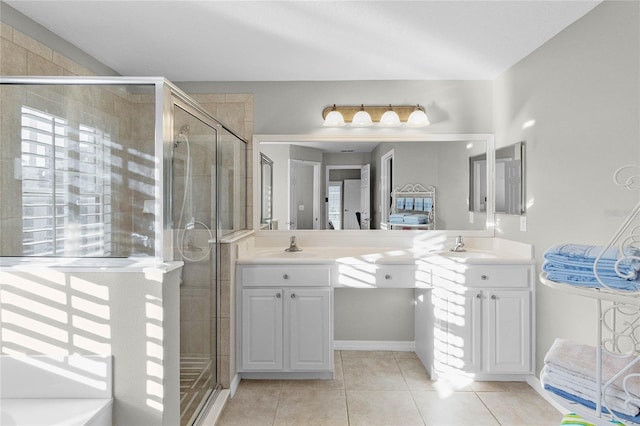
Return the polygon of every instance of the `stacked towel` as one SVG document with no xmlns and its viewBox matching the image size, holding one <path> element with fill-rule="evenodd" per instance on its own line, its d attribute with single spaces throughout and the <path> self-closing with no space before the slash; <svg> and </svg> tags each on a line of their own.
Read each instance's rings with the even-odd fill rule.
<svg viewBox="0 0 640 426">
<path fill-rule="evenodd" d="M 394 213 L 396 214 L 391 214 L 389 217 L 389 222 L 392 223 L 404 223 L 404 217 L 409 215 L 409 213 Z"/>
<path fill-rule="evenodd" d="M 597 270 L 601 280 L 605 285 L 613 289 L 632 291 L 640 291 L 640 281 L 638 271 L 640 271 L 640 250 L 634 247 L 627 247 L 624 251 L 624 257 L 619 256 L 617 248 L 610 248 L 606 250 L 601 246 L 569 244 L 565 244 L 552 247 L 545 252 L 542 270 L 546 273 L 549 280 L 587 287 L 600 287 L 601 283 L 596 278 L 594 272 L 594 264 L 597 257 L 602 254 L 597 266 Z M 616 264 L 620 275 L 615 271 Z"/>
<path fill-rule="evenodd" d="M 404 210 L 405 206 L 405 198 L 403 197 L 398 197 L 396 200 L 396 209 L 399 210 Z"/>
<path fill-rule="evenodd" d="M 400 213 L 396 213 L 389 216 L 389 222 L 395 224 L 428 224 L 428 216 L 420 214 Z"/>
<path fill-rule="evenodd" d="M 413 215 L 408 215 L 404 217 L 404 223 L 407 224 L 427 224 L 428 222 L 428 218 L 426 215 L 418 214 L 411 214 Z"/>
<path fill-rule="evenodd" d="M 545 388 L 565 398 L 575 401 L 592 408 L 596 405 L 598 385 L 596 378 L 596 348 L 591 346 L 579 344 L 563 339 L 556 339 L 544 359 L 545 364 L 542 370 L 540 379 Z M 636 417 L 640 415 L 640 376 L 629 376 L 629 374 L 640 374 L 640 360 L 633 356 L 613 355 L 603 350 L 602 357 L 602 385 L 624 368 L 630 365 L 629 370 L 604 390 L 603 406 L 614 411 L 615 414 L 626 416 L 627 419 Z M 626 385 L 622 381 L 628 376 Z"/>
<path fill-rule="evenodd" d="M 423 211 L 424 205 L 424 198 L 415 198 L 414 201 L 414 210 L 419 211 Z"/>
</svg>

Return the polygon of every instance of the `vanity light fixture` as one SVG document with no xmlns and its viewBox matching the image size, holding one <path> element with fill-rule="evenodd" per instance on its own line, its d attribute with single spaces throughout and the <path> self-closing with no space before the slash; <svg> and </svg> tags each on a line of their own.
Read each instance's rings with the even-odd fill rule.
<svg viewBox="0 0 640 426">
<path fill-rule="evenodd" d="M 381 106 L 366 106 L 361 104 L 360 106 L 337 106 L 335 105 L 327 107 L 322 111 L 322 116 L 324 120 L 323 126 L 330 127 L 342 127 L 346 123 L 350 123 L 352 127 L 369 127 L 376 123 L 380 127 L 397 127 L 404 123 L 407 127 L 416 128 L 423 127 L 429 125 L 430 123 L 423 107 L 419 105 Z"/>
</svg>

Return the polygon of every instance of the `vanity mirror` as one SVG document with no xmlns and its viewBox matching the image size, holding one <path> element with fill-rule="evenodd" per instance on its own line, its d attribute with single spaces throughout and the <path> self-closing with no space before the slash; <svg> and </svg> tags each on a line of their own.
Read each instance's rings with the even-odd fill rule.
<svg viewBox="0 0 640 426">
<path fill-rule="evenodd" d="M 265 221 L 261 214 L 262 207 L 254 209 L 254 230 L 346 229 L 383 230 L 390 233 L 389 216 L 393 211 L 393 191 L 408 185 L 432 186 L 438 189 L 433 205 L 436 220 L 432 228 L 472 236 L 493 236 L 493 190 L 492 185 L 494 173 L 494 140 L 491 134 L 443 134 L 397 135 L 254 135 L 254 176 L 263 177 L 261 154 L 271 159 L 272 184 L 271 205 L 272 219 Z M 487 206 L 483 211 L 470 212 L 469 171 L 470 158 L 480 156 L 490 160 L 477 179 L 483 180 L 486 188 Z M 261 206 L 263 185 L 259 178 L 254 183 L 254 205 Z M 405 232 L 425 232 L 418 228 L 393 225 L 393 230 L 401 229 Z"/>
<path fill-rule="evenodd" d="M 525 159 L 525 143 L 521 141 L 495 150 L 494 177 L 495 184 L 494 207 L 495 213 L 518 215 L 525 214 L 525 186 L 524 181 Z M 469 158 L 469 212 L 484 212 L 490 203 L 487 196 L 487 186 L 484 177 L 488 163 L 486 154 L 480 154 Z"/>
</svg>

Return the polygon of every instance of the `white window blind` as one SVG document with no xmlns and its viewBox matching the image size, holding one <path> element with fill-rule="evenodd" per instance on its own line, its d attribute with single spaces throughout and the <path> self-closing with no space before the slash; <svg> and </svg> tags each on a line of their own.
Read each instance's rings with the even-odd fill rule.
<svg viewBox="0 0 640 426">
<path fill-rule="evenodd" d="M 111 225 L 110 136 L 91 126 L 80 125 L 76 128 L 70 126 L 68 120 L 23 105 L 21 118 L 22 132 L 21 159 L 22 163 L 23 256 L 108 256 L 111 252 Z"/>
</svg>

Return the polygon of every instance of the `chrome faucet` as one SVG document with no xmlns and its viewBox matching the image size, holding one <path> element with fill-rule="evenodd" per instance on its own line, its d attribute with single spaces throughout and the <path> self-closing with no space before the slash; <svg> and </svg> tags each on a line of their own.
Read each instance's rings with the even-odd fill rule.
<svg viewBox="0 0 640 426">
<path fill-rule="evenodd" d="M 457 236 L 456 239 L 455 244 L 450 250 L 450 251 L 455 252 L 462 252 L 466 251 L 464 248 L 463 236 Z"/>
<path fill-rule="evenodd" d="M 291 236 L 290 241 L 290 245 L 289 247 L 285 249 L 285 251 L 290 252 L 298 252 L 303 250 L 297 246 L 296 238 L 295 236 Z"/>
</svg>

